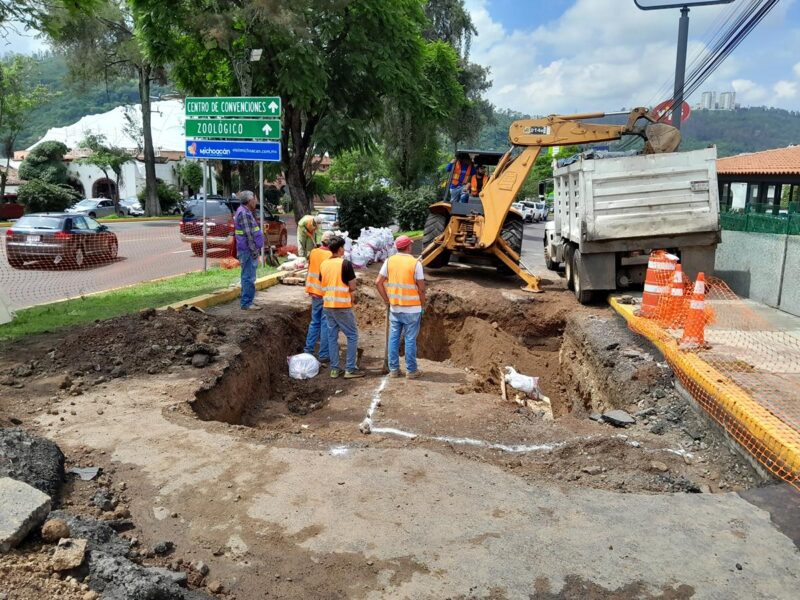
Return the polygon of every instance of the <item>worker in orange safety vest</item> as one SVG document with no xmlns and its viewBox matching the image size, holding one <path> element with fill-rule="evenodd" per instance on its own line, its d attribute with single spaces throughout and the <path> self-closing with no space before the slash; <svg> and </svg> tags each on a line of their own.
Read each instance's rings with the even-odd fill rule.
<svg viewBox="0 0 800 600">
<path fill-rule="evenodd" d="M 477 197 L 483 189 L 488 180 L 488 175 L 483 165 L 479 165 L 476 170 L 475 174 L 472 176 L 470 184 L 470 190 L 471 196 Z"/>
<path fill-rule="evenodd" d="M 450 197 L 451 203 L 460 202 L 465 191 L 463 186 L 468 185 L 474 172 L 474 165 L 471 159 L 466 154 L 456 159 L 455 159 L 448 164 L 446 170 L 451 173 L 450 182 Z"/>
<path fill-rule="evenodd" d="M 411 254 L 412 240 L 407 236 L 399 236 L 394 244 L 399 253 L 389 257 L 384 263 L 376 280 L 377 291 L 389 307 L 388 367 L 391 377 L 401 377 L 399 353 L 401 336 L 405 343 L 405 357 L 408 379 L 417 379 L 420 375 L 417 364 L 417 338 L 420 328 L 426 294 L 422 263 Z"/>
<path fill-rule="evenodd" d="M 311 299 L 311 318 L 308 328 L 304 352 L 310 354 L 314 354 L 316 345 L 319 340 L 319 361 L 323 364 L 329 363 L 329 356 L 327 324 L 324 311 L 323 300 L 324 295 L 321 276 L 321 264 L 333 255 L 328 248 L 328 243 L 333 234 L 329 231 L 324 231 L 321 240 L 321 247 L 312 249 L 308 258 L 308 270 L 304 289 Z"/>
</svg>

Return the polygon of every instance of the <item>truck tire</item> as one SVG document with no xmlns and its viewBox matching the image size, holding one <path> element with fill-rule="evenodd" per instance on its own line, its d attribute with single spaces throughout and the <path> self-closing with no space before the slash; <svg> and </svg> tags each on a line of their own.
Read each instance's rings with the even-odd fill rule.
<svg viewBox="0 0 800 600">
<path fill-rule="evenodd" d="M 567 287 L 569 290 L 573 290 L 573 272 L 574 274 L 573 255 L 574 249 L 572 245 L 567 244 L 564 250 L 565 277 L 566 279 Z"/>
<path fill-rule="evenodd" d="M 548 244 L 547 235 L 545 231 L 545 237 L 543 238 L 544 246 L 543 255 L 544 253 L 545 264 L 547 269 L 553 271 L 557 271 L 559 267 L 559 263 L 552 260 L 548 249 Z"/>
<path fill-rule="evenodd" d="M 584 289 L 581 274 L 584 271 L 582 255 L 579 249 L 574 249 L 572 256 L 572 279 L 575 295 L 579 303 L 583 305 L 588 304 L 592 301 L 593 295 L 593 291 Z"/>
<path fill-rule="evenodd" d="M 524 225 L 523 221 L 517 218 L 507 217 L 500 234 L 501 237 L 516 253 L 521 255 L 523 236 Z M 497 264 L 497 270 L 499 274 L 504 276 L 513 275 L 515 272 L 503 263 Z"/>
<path fill-rule="evenodd" d="M 423 248 L 427 248 L 432 242 L 446 230 L 448 222 L 447 215 L 435 213 L 429 213 L 424 227 Z M 450 258 L 450 250 L 443 250 L 436 258 L 426 266 L 433 269 L 444 267 L 448 265 Z"/>
</svg>

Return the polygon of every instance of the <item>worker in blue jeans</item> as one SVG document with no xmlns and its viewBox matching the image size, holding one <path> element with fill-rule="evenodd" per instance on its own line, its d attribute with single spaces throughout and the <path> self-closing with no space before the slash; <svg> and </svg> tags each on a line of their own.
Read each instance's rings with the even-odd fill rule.
<svg viewBox="0 0 800 600">
<path fill-rule="evenodd" d="M 257 204 L 257 199 L 254 193 L 250 191 L 242 191 L 239 195 L 241 202 L 234 216 L 235 238 L 237 257 L 241 266 L 241 283 L 240 306 L 242 310 L 260 310 L 260 306 L 253 304 L 255 296 L 255 285 L 256 273 L 261 251 L 264 245 L 264 236 L 254 215 Z"/>
<path fill-rule="evenodd" d="M 344 375 L 345 379 L 361 378 L 365 374 L 357 368 L 357 358 L 358 330 L 353 309 L 353 293 L 356 288 L 356 275 L 351 262 L 343 258 L 345 241 L 342 237 L 335 236 L 330 239 L 328 247 L 332 257 L 322 262 L 320 269 L 323 292 L 323 304 L 325 316 L 328 326 L 328 340 L 331 378 L 338 378 L 341 374 L 339 366 L 339 349 L 338 338 L 339 332 L 343 333 L 347 341 L 346 363 Z"/>
<path fill-rule="evenodd" d="M 389 317 L 388 364 L 390 377 L 396 378 L 401 376 L 399 352 L 401 339 L 405 342 L 405 359 L 408 379 L 417 379 L 420 375 L 417 364 L 417 337 L 419 333 L 426 293 L 423 269 L 420 261 L 411 254 L 412 240 L 406 236 L 399 236 L 394 244 L 399 253 L 388 258 L 383 265 L 375 282 L 379 294 L 388 305 L 390 310 Z"/>
<path fill-rule="evenodd" d="M 308 268 L 305 287 L 306 292 L 311 300 L 311 317 L 308 328 L 304 352 L 313 355 L 318 341 L 319 341 L 319 353 L 318 358 L 321 364 L 329 363 L 328 327 L 324 311 L 324 294 L 321 279 L 321 264 L 332 256 L 328 244 L 332 236 L 332 231 L 325 231 L 322 237 L 320 247 L 312 249 L 308 257 Z"/>
</svg>

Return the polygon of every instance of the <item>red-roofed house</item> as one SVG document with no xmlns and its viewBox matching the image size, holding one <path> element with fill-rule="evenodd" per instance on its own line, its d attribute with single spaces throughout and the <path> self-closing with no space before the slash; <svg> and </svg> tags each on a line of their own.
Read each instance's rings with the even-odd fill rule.
<svg viewBox="0 0 800 600">
<path fill-rule="evenodd" d="M 790 202 L 800 202 L 800 144 L 787 147 L 717 159 L 717 170 L 720 189 L 720 201 L 722 209 L 742 209 L 755 205 L 769 205 L 778 209 Z"/>
</svg>

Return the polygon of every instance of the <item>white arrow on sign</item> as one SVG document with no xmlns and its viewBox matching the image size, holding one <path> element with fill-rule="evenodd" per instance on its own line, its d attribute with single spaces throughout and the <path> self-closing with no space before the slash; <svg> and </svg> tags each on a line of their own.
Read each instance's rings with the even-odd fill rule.
<svg viewBox="0 0 800 600">
<path fill-rule="evenodd" d="M 275 113 L 275 111 L 279 108 L 278 104 L 275 103 L 275 101 L 272 101 L 268 106 L 268 107 L 271 111 L 271 112 Z"/>
<path fill-rule="evenodd" d="M 271 133 L 272 129 L 268 123 L 266 123 L 262 129 L 263 133 L 268 136 Z"/>
</svg>

